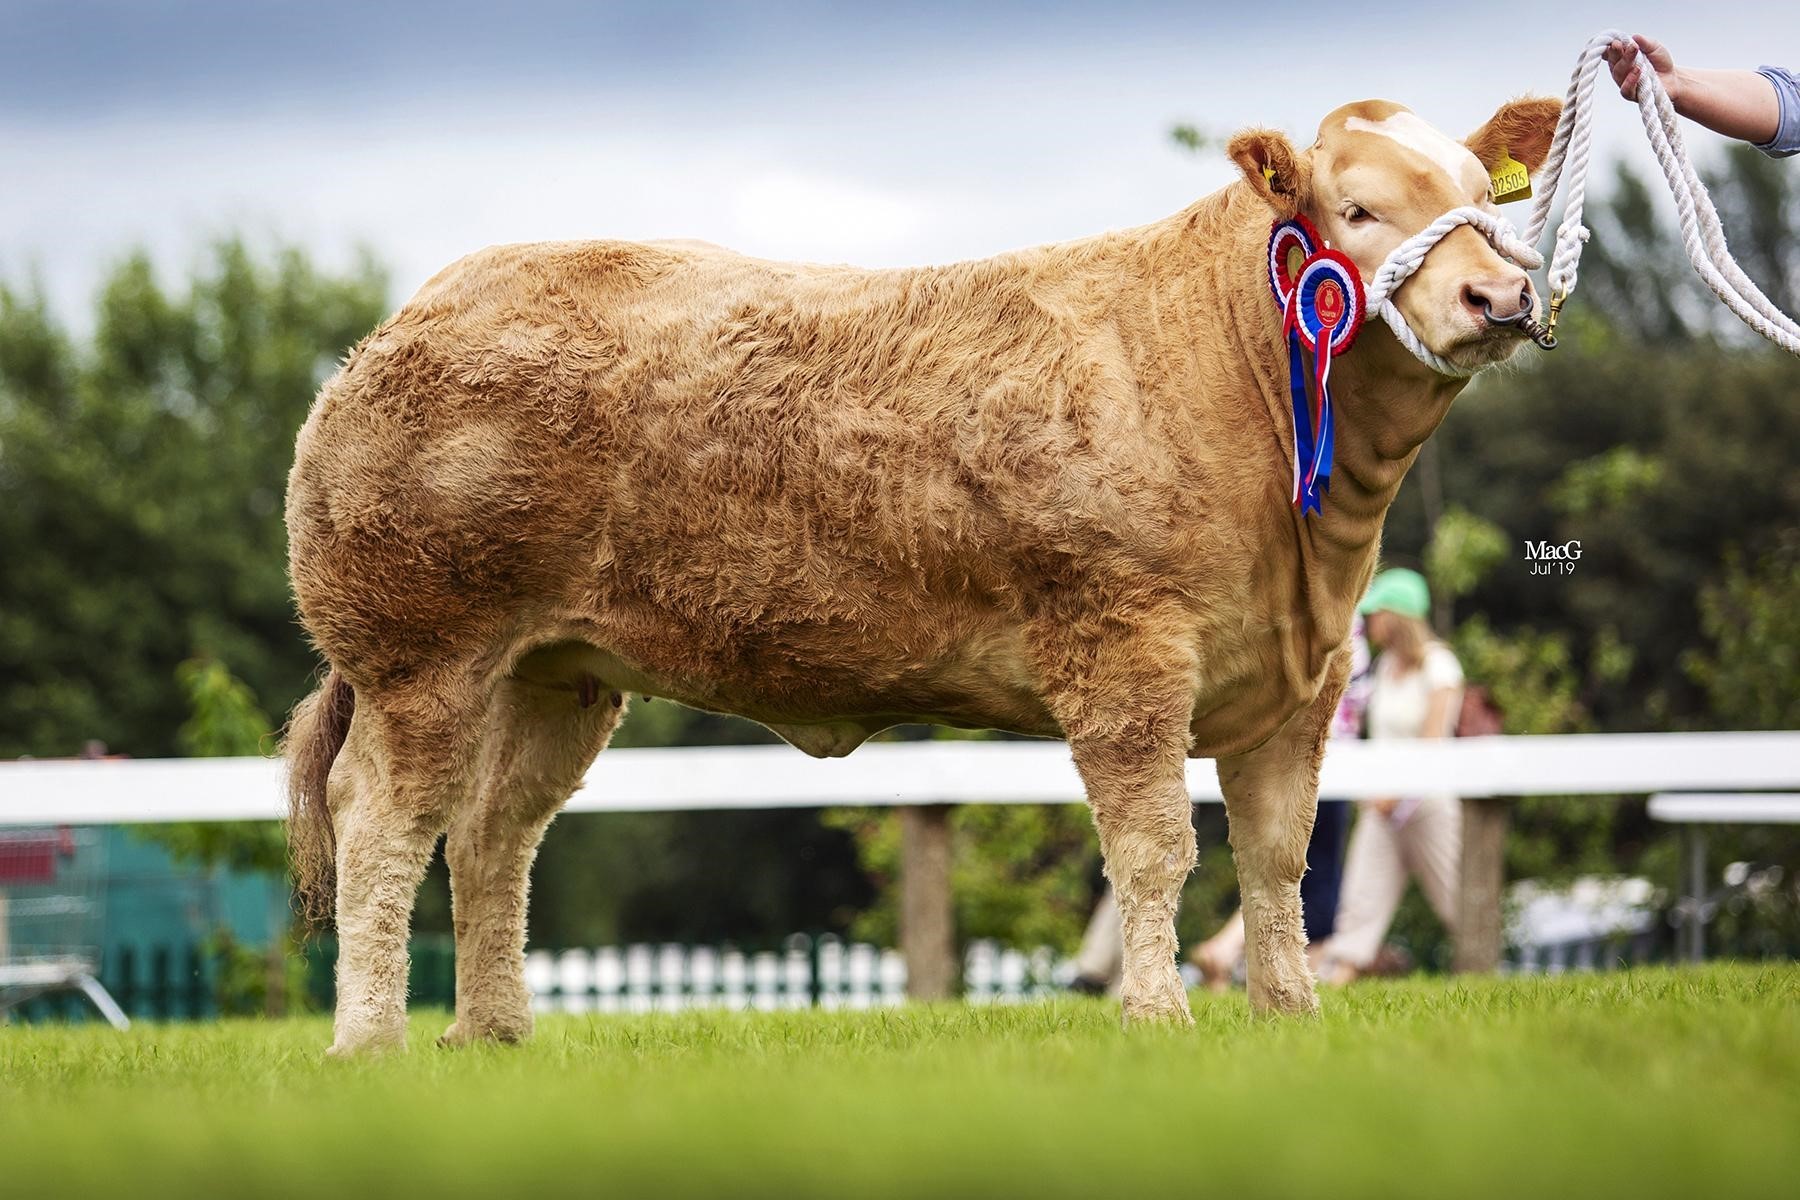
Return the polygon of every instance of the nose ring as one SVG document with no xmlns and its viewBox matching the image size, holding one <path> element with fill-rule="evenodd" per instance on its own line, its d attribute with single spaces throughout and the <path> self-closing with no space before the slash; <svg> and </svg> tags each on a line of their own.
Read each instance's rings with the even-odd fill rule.
<svg viewBox="0 0 1800 1200">
<path fill-rule="evenodd" d="M 1517 326 L 1543 350 L 1554 350 L 1559 343 L 1553 333 L 1533 316 L 1529 302 L 1516 313 L 1507 317 L 1495 316 L 1488 302 L 1484 299 L 1481 304 L 1484 319 L 1492 326 Z"/>
</svg>

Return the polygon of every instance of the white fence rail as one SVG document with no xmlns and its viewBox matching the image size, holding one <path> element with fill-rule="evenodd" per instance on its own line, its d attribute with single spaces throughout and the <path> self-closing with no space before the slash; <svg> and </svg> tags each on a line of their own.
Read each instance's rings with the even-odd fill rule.
<svg viewBox="0 0 1800 1200">
<path fill-rule="evenodd" d="M 785 746 L 608 751 L 600 756 L 568 808 L 580 812 L 633 812 L 856 805 L 902 806 L 901 950 L 911 968 L 906 986 L 913 997 L 946 998 L 956 977 L 949 867 L 952 804 L 1079 803 L 1083 791 L 1066 746 L 1059 742 L 951 742 L 871 744 L 846 759 L 814 761 Z M 1506 798 L 1525 795 L 1628 795 L 1661 792 L 1737 792 L 1800 788 L 1800 732 L 1490 737 L 1421 742 L 1335 743 L 1324 760 L 1321 795 L 1351 799 L 1444 791 L 1465 796 L 1456 962 L 1459 969 L 1492 971 L 1501 968 Z M 0 763 L 0 825 L 131 823 L 278 818 L 281 814 L 282 765 L 266 759 Z M 1188 765 L 1188 788 L 1196 802 L 1221 799 L 1213 762 L 1197 759 Z M 639 1003 L 628 982 L 619 1003 Z M 596 1005 L 615 993 L 592 989 Z"/>
<path fill-rule="evenodd" d="M 568 809 L 585 813 L 961 803 L 1074 803 L 1083 795 L 1066 746 L 1057 741 L 872 743 L 843 759 L 815 761 L 786 746 L 610 750 L 599 757 Z M 1800 787 L 1800 732 L 1513 736 L 1418 742 L 1350 742 L 1332 745 L 1323 767 L 1322 795 L 1350 798 L 1447 791 L 1470 796 L 1635 794 L 1699 790 L 1742 791 Z M 255 758 L 161 760 L 31 761 L 0 763 L 0 825 L 140 823 L 280 818 L 282 764 Z M 1212 760 L 1191 761 L 1187 781 L 1195 801 L 1221 800 Z"/>
</svg>

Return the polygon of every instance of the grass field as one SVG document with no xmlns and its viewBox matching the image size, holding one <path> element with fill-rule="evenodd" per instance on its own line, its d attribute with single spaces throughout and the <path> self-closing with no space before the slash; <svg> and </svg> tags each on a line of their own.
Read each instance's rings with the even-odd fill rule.
<svg viewBox="0 0 1800 1200">
<path fill-rule="evenodd" d="M 1372 983 L 1328 996 L 1318 1025 L 1252 1022 L 1242 996 L 1196 998 L 1197 1029 L 1120 1032 L 1116 1005 L 1078 999 L 1012 1008 L 933 1007 L 869 1013 L 544 1018 L 528 1047 L 438 1051 L 442 1014 L 419 1014 L 410 1055 L 350 1064 L 322 1060 L 326 1019 L 137 1028 L 123 1035 L 98 1027 L 0 1027 L 0 1194 L 372 1196 L 401 1191 L 447 1196 L 682 1195 L 852 1196 L 993 1194 L 1100 1197 L 1136 1194 L 1455 1196 L 1789 1194 L 1800 1167 L 1800 966 L 1716 968 L 1509 981 Z"/>
</svg>

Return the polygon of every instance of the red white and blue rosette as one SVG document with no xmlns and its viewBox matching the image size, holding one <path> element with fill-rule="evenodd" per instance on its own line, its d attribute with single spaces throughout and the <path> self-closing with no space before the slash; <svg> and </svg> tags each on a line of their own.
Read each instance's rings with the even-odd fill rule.
<svg viewBox="0 0 1800 1200">
<path fill-rule="evenodd" d="M 1291 219 L 1275 222 L 1268 245 L 1269 273 L 1270 283 L 1277 306 L 1284 309 L 1302 267 L 1325 244 L 1317 230 L 1307 218 L 1298 215 Z"/>
<path fill-rule="evenodd" d="M 1355 264 L 1341 252 L 1324 247 L 1316 231 L 1302 216 L 1274 224 L 1269 245 L 1270 286 L 1283 315 L 1283 327 L 1289 350 L 1290 392 L 1294 425 L 1294 467 L 1292 503 L 1304 513 L 1320 512 L 1322 494 L 1328 489 L 1333 455 L 1334 421 L 1328 384 L 1332 359 L 1350 348 L 1366 316 L 1366 296 Z M 1312 402 L 1308 404 L 1306 382 L 1309 374 L 1313 382 Z"/>
<path fill-rule="evenodd" d="M 1298 327 L 1302 338 L 1309 350 L 1317 350 L 1319 337 L 1327 335 L 1330 355 L 1342 354 L 1350 348 L 1363 322 L 1366 299 L 1359 272 L 1352 261 L 1340 251 L 1328 248 L 1319 250 L 1304 263 L 1295 282 Z"/>
<path fill-rule="evenodd" d="M 1304 264 L 1296 281 L 1291 309 L 1301 342 L 1312 352 L 1314 389 L 1311 418 L 1315 432 L 1312 462 L 1300 462 L 1299 500 L 1303 511 L 1320 511 L 1320 495 L 1328 489 L 1333 458 L 1334 420 L 1328 382 L 1333 358 L 1349 349 L 1362 325 L 1367 303 L 1357 268 L 1347 256 L 1333 249 L 1322 249 Z"/>
</svg>

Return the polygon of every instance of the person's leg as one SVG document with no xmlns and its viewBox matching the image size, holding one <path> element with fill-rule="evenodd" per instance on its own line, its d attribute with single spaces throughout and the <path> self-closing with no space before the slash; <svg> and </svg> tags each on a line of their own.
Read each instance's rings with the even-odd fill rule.
<svg viewBox="0 0 1800 1200">
<path fill-rule="evenodd" d="M 1103 890 L 1090 918 L 1075 960 L 1077 975 L 1076 986 L 1078 990 L 1096 993 L 1112 989 L 1118 982 L 1123 956 L 1122 929 L 1117 902 L 1110 883 Z"/>
<path fill-rule="evenodd" d="M 1317 944 L 1329 939 L 1334 931 L 1343 871 L 1345 846 L 1348 835 L 1350 802 L 1342 800 L 1321 800 L 1318 804 L 1313 829 L 1306 856 L 1306 873 L 1301 880 L 1301 897 L 1304 928 L 1309 944 Z"/>
<path fill-rule="evenodd" d="M 1438 795 L 1425 799 L 1398 832 L 1398 843 L 1406 868 L 1418 881 L 1422 891 L 1447 930 L 1454 935 L 1457 925 L 1460 879 L 1462 811 L 1460 799 Z"/>
<path fill-rule="evenodd" d="M 1241 908 L 1236 910 L 1210 938 L 1193 948 L 1189 956 L 1191 961 L 1201 972 L 1205 986 L 1211 991 L 1220 992 L 1227 990 L 1237 965 L 1244 957 L 1247 937 L 1244 915 Z"/>
<path fill-rule="evenodd" d="M 1373 962 L 1401 900 L 1408 877 L 1389 820 L 1373 810 L 1365 807 L 1358 815 L 1349 842 L 1335 932 L 1323 948 L 1324 957 L 1358 972 Z"/>
</svg>

